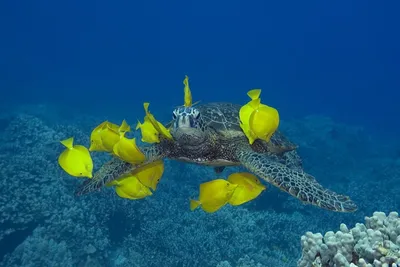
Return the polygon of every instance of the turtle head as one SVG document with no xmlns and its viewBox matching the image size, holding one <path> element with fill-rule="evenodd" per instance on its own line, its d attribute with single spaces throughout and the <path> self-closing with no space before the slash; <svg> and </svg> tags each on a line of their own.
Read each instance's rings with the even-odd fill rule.
<svg viewBox="0 0 400 267">
<path fill-rule="evenodd" d="M 200 111 L 194 107 L 177 107 L 173 112 L 173 120 L 172 124 L 171 133 L 175 140 L 180 143 L 189 145 L 193 146 L 201 144 L 205 141 L 206 137 L 204 123 L 202 119 Z"/>
</svg>

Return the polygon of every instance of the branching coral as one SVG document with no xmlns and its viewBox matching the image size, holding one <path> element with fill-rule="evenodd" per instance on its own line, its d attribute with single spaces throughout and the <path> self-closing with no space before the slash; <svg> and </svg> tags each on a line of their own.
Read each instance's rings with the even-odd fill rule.
<svg viewBox="0 0 400 267">
<path fill-rule="evenodd" d="M 357 223 L 355 227 L 349 230 L 345 224 L 340 224 L 340 230 L 335 233 L 331 231 L 327 232 L 324 236 L 320 233 L 314 234 L 308 231 L 301 239 L 302 249 L 303 247 L 302 256 L 298 263 L 299 267 L 316 266 L 364 266 L 368 267 L 377 266 L 391 266 L 394 264 L 400 265 L 400 219 L 397 212 L 392 212 L 387 216 L 382 212 L 374 212 L 373 217 L 365 217 L 365 224 Z"/>
</svg>

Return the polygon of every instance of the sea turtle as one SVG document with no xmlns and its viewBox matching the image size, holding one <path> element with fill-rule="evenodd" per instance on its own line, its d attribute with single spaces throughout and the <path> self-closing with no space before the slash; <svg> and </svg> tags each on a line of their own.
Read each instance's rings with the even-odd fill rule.
<svg viewBox="0 0 400 267">
<path fill-rule="evenodd" d="M 338 194 L 322 187 L 314 177 L 304 172 L 301 165 L 301 161 L 295 150 L 296 146 L 285 138 L 279 131 L 275 132 L 269 143 L 259 140 L 250 145 L 240 126 L 239 115 L 240 105 L 228 103 L 211 103 L 189 107 L 177 107 L 173 112 L 170 130 L 174 140 L 162 139 L 160 143 L 139 147 L 145 155 L 147 160 L 144 164 L 166 158 L 215 167 L 217 172 L 221 172 L 225 166 L 242 166 L 262 179 L 299 199 L 304 203 L 311 204 L 330 210 L 340 212 L 353 212 L 358 208 L 348 196 Z M 76 194 L 80 195 L 95 191 L 107 183 L 117 178 L 123 174 L 138 167 L 114 158 L 101 167 L 94 177 L 84 182 L 78 189 Z"/>
</svg>

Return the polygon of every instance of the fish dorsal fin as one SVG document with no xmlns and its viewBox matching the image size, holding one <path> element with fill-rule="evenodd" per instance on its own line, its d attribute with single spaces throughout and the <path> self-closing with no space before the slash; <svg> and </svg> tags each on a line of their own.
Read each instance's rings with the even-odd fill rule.
<svg viewBox="0 0 400 267">
<path fill-rule="evenodd" d="M 261 89 L 252 89 L 254 90 L 250 90 L 247 94 L 252 100 L 258 99 L 259 98 L 261 93 Z"/>
<path fill-rule="evenodd" d="M 73 144 L 74 138 L 72 137 L 69 138 L 61 141 L 61 145 L 62 144 L 69 149 L 72 149 L 73 148 Z"/>
<path fill-rule="evenodd" d="M 108 122 L 109 121 L 105 121 L 100 124 L 93 130 L 94 132 L 99 131 L 105 128 L 105 127 Z"/>
</svg>

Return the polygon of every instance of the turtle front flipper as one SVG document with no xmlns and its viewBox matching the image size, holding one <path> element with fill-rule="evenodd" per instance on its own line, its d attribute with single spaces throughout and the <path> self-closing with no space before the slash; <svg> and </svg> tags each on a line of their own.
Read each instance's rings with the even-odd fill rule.
<svg viewBox="0 0 400 267">
<path fill-rule="evenodd" d="M 152 145 L 140 149 L 145 156 L 146 160 L 143 164 L 137 165 L 133 165 L 129 163 L 123 161 L 115 157 L 103 165 L 94 175 L 93 179 L 87 179 L 79 186 L 75 192 L 77 196 L 88 194 L 92 192 L 97 191 L 106 184 L 118 178 L 122 175 L 126 173 L 131 172 L 137 168 L 146 165 L 155 161 L 161 159 L 165 158 L 163 151 L 158 145 Z"/>
<path fill-rule="evenodd" d="M 323 186 L 318 183 L 314 177 L 300 170 L 287 167 L 284 165 L 275 161 L 264 154 L 257 153 L 251 150 L 241 150 L 239 149 L 236 154 L 238 159 L 242 165 L 261 178 L 302 201 L 304 203 L 310 204 L 329 210 L 340 212 L 353 212 L 357 210 L 356 204 L 347 196 L 338 194 L 330 190 L 323 188 Z"/>
</svg>

